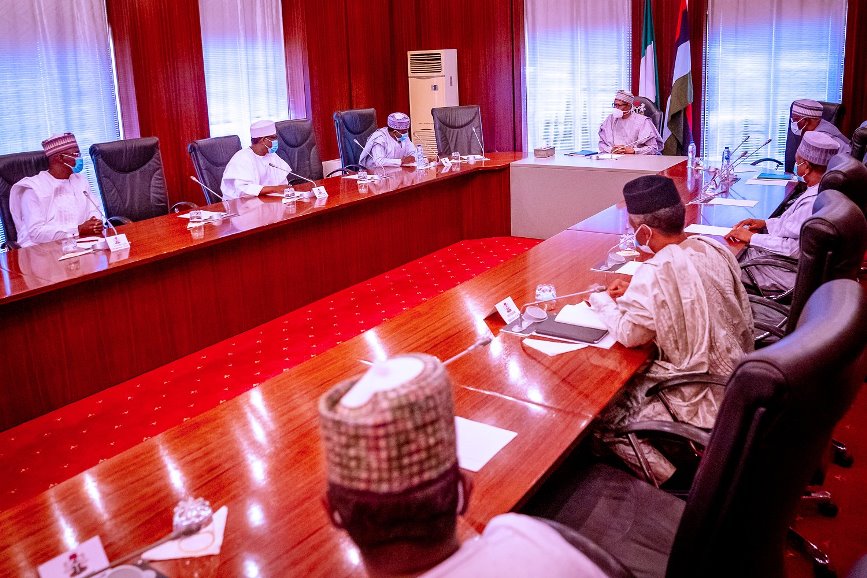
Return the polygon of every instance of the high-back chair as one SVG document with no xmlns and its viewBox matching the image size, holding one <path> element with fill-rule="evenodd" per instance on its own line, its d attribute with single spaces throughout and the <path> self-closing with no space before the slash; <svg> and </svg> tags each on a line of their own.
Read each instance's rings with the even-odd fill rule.
<svg viewBox="0 0 867 578">
<path fill-rule="evenodd" d="M 336 131 L 339 154 L 343 168 L 355 168 L 359 166 L 359 160 L 363 147 L 369 137 L 377 128 L 376 109 L 371 108 L 335 112 L 333 117 Z"/>
<path fill-rule="evenodd" d="M 118 217 L 123 221 L 138 221 L 167 214 L 169 209 L 158 139 L 154 137 L 146 137 L 93 144 L 89 150 L 95 170 L 96 178 L 109 219 Z"/>
<path fill-rule="evenodd" d="M 0 215 L 6 238 L 6 245 L 11 248 L 17 248 L 17 231 L 10 210 L 10 195 L 12 186 L 23 178 L 34 176 L 40 172 L 48 169 L 48 160 L 43 151 L 39 150 L 5 155 L 0 156 Z"/>
<path fill-rule="evenodd" d="M 851 153 L 852 156 L 863 163 L 863 162 L 867 161 L 867 140 L 867 121 L 864 121 L 853 133 L 851 141 L 852 148 Z"/>
<path fill-rule="evenodd" d="M 233 155 L 242 149 L 240 138 L 236 135 L 230 135 L 197 140 L 188 145 L 188 152 L 191 158 L 198 180 L 207 187 L 220 194 L 222 178 L 226 167 Z M 221 201 L 203 187 L 203 193 L 207 204 L 212 204 Z"/>
<path fill-rule="evenodd" d="M 802 494 L 829 443 L 833 429 L 851 405 L 864 378 L 864 352 L 867 339 L 867 297 L 856 281 L 841 279 L 824 284 L 809 298 L 794 332 L 773 345 L 745 356 L 732 374 L 713 430 L 710 434 L 686 424 L 647 422 L 632 425 L 632 433 L 666 430 L 669 435 L 685 438 L 706 448 L 685 502 L 611 466 L 596 466 L 581 474 L 569 493 L 551 509 L 555 520 L 574 528 L 604 548 L 637 575 L 676 578 L 698 576 L 782 577 L 788 532 Z"/>
<path fill-rule="evenodd" d="M 466 155 L 471 154 L 484 155 L 484 140 L 481 121 L 480 108 L 477 104 L 464 106 L 443 107 L 431 109 L 434 125 L 434 132 L 439 156 L 450 156 L 454 151 Z"/>
<path fill-rule="evenodd" d="M 305 119 L 294 119 L 276 122 L 276 127 L 279 144 L 277 154 L 288 163 L 294 173 L 312 180 L 318 180 L 323 178 L 323 169 L 311 120 Z M 290 174 L 290 183 L 294 179 Z"/>
<path fill-rule="evenodd" d="M 654 102 L 643 96 L 636 96 L 634 100 L 644 106 L 643 115 L 651 119 L 660 134 L 662 134 L 663 130 L 664 115 L 663 111 L 658 108 Z"/>
</svg>

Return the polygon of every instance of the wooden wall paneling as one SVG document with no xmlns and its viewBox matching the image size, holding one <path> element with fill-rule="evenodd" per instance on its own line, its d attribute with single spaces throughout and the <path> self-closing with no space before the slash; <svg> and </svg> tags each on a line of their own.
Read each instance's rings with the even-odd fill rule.
<svg viewBox="0 0 867 578">
<path fill-rule="evenodd" d="M 194 171 L 185 148 L 193 140 L 209 136 L 209 129 L 198 2 L 173 2 L 169 0 L 107 0 L 108 16 L 115 45 L 122 56 L 118 63 L 118 76 L 122 94 L 128 94 L 131 77 L 135 90 L 135 117 L 130 99 L 125 96 L 124 125 L 137 126 L 140 136 L 155 136 L 159 138 L 170 204 L 182 200 L 203 201 L 201 190 L 187 178 Z"/>
<path fill-rule="evenodd" d="M 391 16 L 391 0 L 368 0 L 364 2 L 347 1 L 346 5 L 347 45 L 350 97 L 351 108 L 376 108 L 378 121 L 383 125 L 388 114 L 396 110 L 394 91 L 398 68 L 406 61 L 393 52 L 393 40 Z"/>
<path fill-rule="evenodd" d="M 512 42 L 513 74 L 513 103 L 514 137 L 515 151 L 526 151 L 528 145 L 525 127 L 526 119 L 526 89 L 525 66 L 525 43 L 524 0 L 511 0 L 513 38 Z"/>
<path fill-rule="evenodd" d="M 289 118 L 311 118 L 309 84 L 309 66 L 307 54 L 307 32 L 303 0 L 282 0 L 281 3 L 284 38 L 284 47 L 286 55 L 286 63 L 289 109 Z"/>
<path fill-rule="evenodd" d="M 304 18 L 306 23 L 307 53 L 309 72 L 309 87 L 311 116 L 322 161 L 338 158 L 338 150 L 332 117 L 334 112 L 351 108 L 350 84 L 346 13 L 346 0 L 323 1 L 319 0 L 304 0 Z"/>
<path fill-rule="evenodd" d="M 391 27 L 393 68 L 394 74 L 393 83 L 393 107 L 397 110 L 404 111 L 409 114 L 408 60 L 406 53 L 410 50 L 415 50 L 420 48 L 419 42 L 421 21 L 419 17 L 419 0 L 407 0 L 392 2 L 391 11 Z"/>
<path fill-rule="evenodd" d="M 843 102 L 846 109 L 842 128 L 842 132 L 849 137 L 860 124 L 867 119 L 867 91 L 864 86 L 867 82 L 867 22 L 867 3 L 856 0 L 849 0 L 848 6 L 843 89 Z"/>
</svg>

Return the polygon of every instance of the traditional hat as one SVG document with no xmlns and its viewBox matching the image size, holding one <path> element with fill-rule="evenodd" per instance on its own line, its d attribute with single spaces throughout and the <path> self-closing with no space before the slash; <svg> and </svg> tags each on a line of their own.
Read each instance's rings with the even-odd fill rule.
<svg viewBox="0 0 867 578">
<path fill-rule="evenodd" d="M 797 154 L 805 160 L 813 164 L 823 166 L 827 166 L 829 161 L 838 151 L 840 147 L 839 143 L 826 133 L 814 130 L 804 133 L 802 140 L 797 150 Z"/>
<path fill-rule="evenodd" d="M 63 152 L 78 153 L 81 152 L 75 137 L 72 133 L 67 132 L 59 135 L 52 136 L 42 141 L 42 146 L 47 157 Z"/>
<path fill-rule="evenodd" d="M 822 118 L 823 110 L 823 106 L 817 101 L 809 99 L 800 99 L 793 102 L 791 111 L 792 115 L 796 115 L 805 118 Z"/>
<path fill-rule="evenodd" d="M 627 182 L 623 189 L 623 194 L 628 213 L 635 215 L 647 214 L 682 203 L 676 187 L 672 179 L 659 175 L 646 175 Z"/>
<path fill-rule="evenodd" d="M 410 117 L 403 113 L 399 112 L 395 112 L 388 115 L 387 122 L 388 127 L 393 129 L 402 131 L 408 129 L 410 125 Z"/>
<path fill-rule="evenodd" d="M 437 358 L 423 354 L 408 354 L 375 364 L 364 376 L 341 382 L 323 395 L 319 402 L 320 426 L 324 446 L 329 483 L 345 488 L 383 494 L 402 492 L 434 479 L 457 465 L 452 386 L 443 364 Z"/>
<path fill-rule="evenodd" d="M 258 138 L 270 136 L 276 134 L 276 127 L 274 122 L 269 120 L 260 120 L 251 124 L 250 129 L 251 138 Z"/>
<path fill-rule="evenodd" d="M 635 98 L 633 94 L 628 91 L 624 89 L 619 89 L 616 94 L 614 100 L 619 101 L 626 102 L 633 106 Z"/>
</svg>

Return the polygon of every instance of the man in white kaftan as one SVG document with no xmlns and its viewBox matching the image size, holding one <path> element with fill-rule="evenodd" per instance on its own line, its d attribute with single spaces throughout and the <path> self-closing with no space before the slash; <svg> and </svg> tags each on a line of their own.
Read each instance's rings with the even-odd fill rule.
<svg viewBox="0 0 867 578">
<path fill-rule="evenodd" d="M 839 144 L 830 135 L 817 131 L 811 131 L 805 134 L 796 153 L 795 175 L 805 180 L 806 188 L 779 217 L 764 219 L 746 219 L 736 224 L 728 236 L 732 240 L 745 242 L 750 246 L 740 255 L 741 263 L 770 253 L 795 258 L 799 258 L 800 231 L 803 224 L 811 215 L 821 179 L 832 156 L 838 152 Z M 741 277 L 748 288 L 756 287 L 764 293 L 780 293 L 792 288 L 795 282 L 795 272 L 768 265 L 745 267 Z"/>
<path fill-rule="evenodd" d="M 264 120 L 255 122 L 250 127 L 252 143 L 250 147 L 243 148 L 234 155 L 227 165 L 221 181 L 221 190 L 224 200 L 236 199 L 246 196 L 257 196 L 272 193 L 281 193 L 288 185 L 288 172 L 292 169 L 283 159 L 276 154 L 278 147 L 275 122 Z"/>
<path fill-rule="evenodd" d="M 631 380 L 621 398 L 601 416 L 597 436 L 638 472 L 638 462 L 630 446 L 617 432 L 632 421 L 671 420 L 672 416 L 658 397 L 646 398 L 644 393 L 661 380 L 689 373 L 703 373 L 727 377 L 745 354 L 753 350 L 752 315 L 747 294 L 740 280 L 739 266 L 729 249 L 713 239 L 698 236 L 688 237 L 683 232 L 685 210 L 674 183 L 666 177 L 651 175 L 631 181 L 624 186 L 624 196 L 639 247 L 646 252 L 656 252 L 637 271 L 630 282 L 617 281 L 605 292 L 592 295 L 589 301 L 613 336 L 626 347 L 633 347 L 654 342 L 660 352 L 644 372 Z M 703 428 L 712 428 L 723 394 L 722 386 L 690 385 L 669 389 L 662 393 L 676 419 Z M 673 466 L 647 442 L 642 444 L 653 474 L 661 484 L 674 472 Z"/>
<path fill-rule="evenodd" d="M 103 234 L 102 214 L 97 208 L 98 202 L 94 197 L 87 180 L 82 174 L 83 164 L 76 139 L 70 132 L 44 140 L 42 145 L 49 162 L 49 169 L 16 182 L 10 190 L 10 210 L 17 233 L 17 244 L 22 247 L 59 240 L 72 235 L 91 236 Z"/>
<path fill-rule="evenodd" d="M 399 166 L 403 164 L 415 162 L 416 145 L 409 139 L 410 117 L 403 113 L 397 112 L 388 115 L 387 126 L 379 129 L 370 135 L 359 158 L 359 164 L 369 169 L 387 166 Z"/>
<path fill-rule="evenodd" d="M 835 140 L 839 146 L 838 152 L 847 154 L 851 153 L 851 142 L 836 126 L 822 118 L 823 110 L 822 104 L 817 101 L 809 99 L 800 99 L 793 102 L 791 110 L 790 124 L 793 134 L 798 136 L 805 135 L 813 131 L 825 133 Z"/>
<path fill-rule="evenodd" d="M 663 146 L 662 139 L 651 119 L 633 110 L 634 96 L 625 90 L 619 90 L 615 96 L 612 113 L 604 120 L 599 130 L 599 152 L 604 153 L 649 155 L 657 155 L 661 153 Z"/>
</svg>

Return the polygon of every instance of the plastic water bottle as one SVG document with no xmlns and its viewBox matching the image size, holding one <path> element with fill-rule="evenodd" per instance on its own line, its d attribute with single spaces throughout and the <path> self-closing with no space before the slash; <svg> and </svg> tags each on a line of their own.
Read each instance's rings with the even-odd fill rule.
<svg viewBox="0 0 867 578">
<path fill-rule="evenodd" d="M 729 179 L 731 175 L 732 166 L 731 165 L 731 152 L 729 147 L 725 147 L 722 156 L 721 177 L 724 181 Z"/>
<path fill-rule="evenodd" d="M 419 168 L 423 166 L 425 158 L 423 148 L 421 144 L 417 145 L 415 155 L 416 167 Z"/>
<path fill-rule="evenodd" d="M 688 147 L 688 168 L 695 168 L 695 160 L 696 148 L 695 143 L 690 143 Z"/>
</svg>

